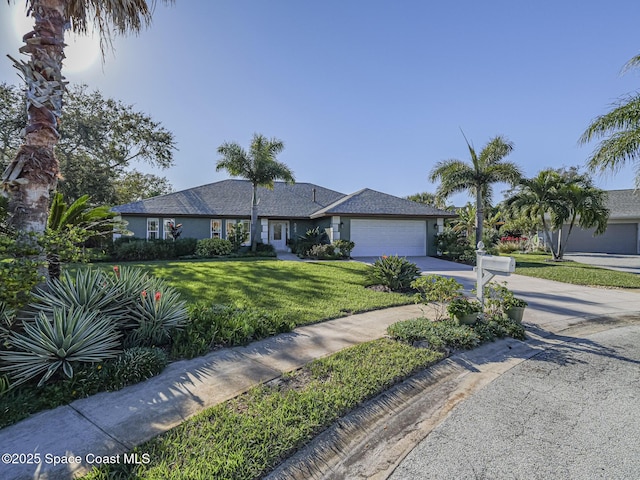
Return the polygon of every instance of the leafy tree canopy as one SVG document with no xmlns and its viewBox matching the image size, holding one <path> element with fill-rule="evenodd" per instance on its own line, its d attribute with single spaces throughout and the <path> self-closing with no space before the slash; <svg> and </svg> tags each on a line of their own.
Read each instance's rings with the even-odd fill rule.
<svg viewBox="0 0 640 480">
<path fill-rule="evenodd" d="M 143 162 L 158 168 L 165 169 L 173 165 L 173 153 L 176 149 L 174 135 L 148 115 L 134 110 L 133 106 L 105 97 L 97 90 L 89 92 L 87 85 L 77 85 L 70 88 L 65 98 L 62 121 L 59 130 L 61 137 L 55 151 L 60 164 L 62 178 L 57 185 L 66 202 L 72 202 L 87 194 L 91 195 L 91 203 L 111 205 L 125 203 L 160 194 L 168 193 L 173 189 L 166 178 L 151 174 L 144 174 L 132 169 L 133 164 Z M 26 115 L 23 96 L 17 87 L 2 82 L 0 86 L 0 162 L 5 166 L 12 160 L 21 142 L 21 130 L 26 123 Z"/>
</svg>

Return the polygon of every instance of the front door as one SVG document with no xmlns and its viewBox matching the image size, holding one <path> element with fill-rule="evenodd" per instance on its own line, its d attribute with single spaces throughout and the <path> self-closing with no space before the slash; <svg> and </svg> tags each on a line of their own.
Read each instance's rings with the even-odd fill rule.
<svg viewBox="0 0 640 480">
<path fill-rule="evenodd" d="M 287 246 L 286 242 L 287 238 L 288 222 L 284 221 L 272 221 L 269 225 L 269 243 L 273 246 L 276 251 L 287 251 Z"/>
</svg>

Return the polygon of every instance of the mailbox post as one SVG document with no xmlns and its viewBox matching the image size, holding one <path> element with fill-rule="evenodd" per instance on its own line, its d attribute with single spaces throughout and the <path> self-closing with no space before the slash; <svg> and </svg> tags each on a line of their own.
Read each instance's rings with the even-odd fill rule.
<svg viewBox="0 0 640 480">
<path fill-rule="evenodd" d="M 479 242 L 478 245 L 475 270 L 477 274 L 476 293 L 477 298 L 484 307 L 484 286 L 496 275 L 508 276 L 515 271 L 515 258 L 511 257 L 506 257 L 486 255 L 483 242 Z"/>
</svg>

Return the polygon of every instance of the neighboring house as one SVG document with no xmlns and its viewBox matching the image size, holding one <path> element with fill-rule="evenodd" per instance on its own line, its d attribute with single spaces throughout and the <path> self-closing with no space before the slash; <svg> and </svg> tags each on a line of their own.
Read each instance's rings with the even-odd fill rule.
<svg viewBox="0 0 640 480">
<path fill-rule="evenodd" d="M 258 191 L 258 212 L 261 242 L 273 245 L 277 251 L 286 251 L 288 240 L 303 236 L 308 229 L 319 227 L 326 230 L 331 241 L 342 239 L 354 241 L 353 256 L 401 255 L 406 256 L 435 255 L 434 236 L 442 227 L 445 218 L 456 217 L 453 213 L 369 189 L 364 189 L 348 195 L 309 183 L 298 183 L 291 185 L 277 181 L 273 190 L 260 187 Z M 182 238 L 225 238 L 235 224 L 243 222 L 249 231 L 252 186 L 247 180 L 224 180 L 218 182 L 114 207 L 136 237 L 151 239 L 169 238 L 168 222 L 182 223 Z"/>
<path fill-rule="evenodd" d="M 614 190 L 608 191 L 607 208 L 611 211 L 606 232 L 602 235 L 594 236 L 594 229 L 582 229 L 576 226 L 570 234 L 566 251 L 571 252 L 605 253 L 616 254 L 640 254 L 640 193 L 632 189 Z M 553 240 L 556 241 L 556 235 Z"/>
</svg>

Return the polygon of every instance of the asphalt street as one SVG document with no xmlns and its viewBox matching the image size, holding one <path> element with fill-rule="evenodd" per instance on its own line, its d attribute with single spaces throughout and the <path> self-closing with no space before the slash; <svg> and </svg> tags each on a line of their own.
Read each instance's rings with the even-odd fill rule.
<svg viewBox="0 0 640 480">
<path fill-rule="evenodd" d="M 564 341 L 517 365 L 455 408 L 450 415 L 407 455 L 389 478 L 393 480 L 464 479 L 640 479 L 640 325 L 633 325 L 608 330 L 583 337 L 564 336 Z"/>
</svg>

